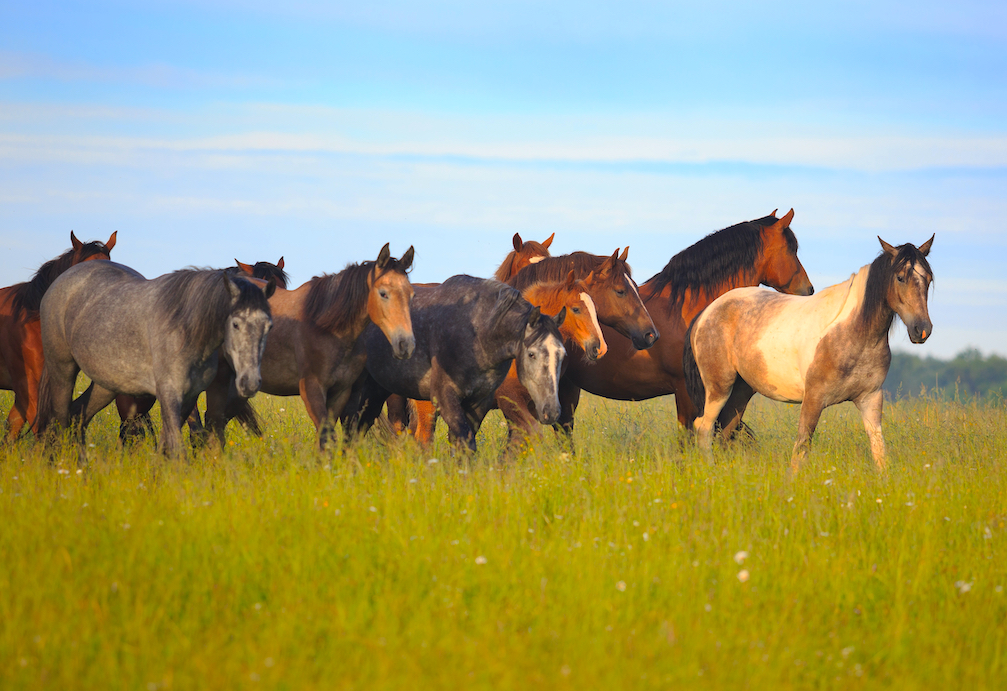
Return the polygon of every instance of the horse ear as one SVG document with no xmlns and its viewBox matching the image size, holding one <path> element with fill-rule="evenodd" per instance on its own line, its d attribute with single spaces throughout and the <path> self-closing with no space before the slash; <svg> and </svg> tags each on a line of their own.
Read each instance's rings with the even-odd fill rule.
<svg viewBox="0 0 1007 691">
<path fill-rule="evenodd" d="M 550 235 L 548 239 L 547 239 L 541 243 L 544 248 L 548 249 L 551 245 L 554 239 L 555 233 L 554 231 L 554 233 Z"/>
<path fill-rule="evenodd" d="M 574 270 L 571 270 L 568 275 L 565 282 L 565 288 L 569 289 L 575 283 L 576 279 Z"/>
<path fill-rule="evenodd" d="M 781 230 L 790 226 L 794 217 L 794 212 L 793 207 L 789 212 L 782 217 L 775 225 L 779 227 Z"/>
<path fill-rule="evenodd" d="M 536 327 L 538 322 L 541 315 L 540 307 L 535 306 L 530 313 L 527 322 L 527 326 L 532 328 Z"/>
<path fill-rule="evenodd" d="M 894 247 L 882 239 L 878 235 L 878 239 L 884 251 L 888 254 L 894 258 L 898 255 L 898 250 Z"/>
<path fill-rule="evenodd" d="M 250 276 L 254 276 L 254 267 L 248 264 L 243 263 L 236 259 L 235 260 L 237 266 L 244 272 Z"/>
<path fill-rule="evenodd" d="M 275 292 L 276 288 L 276 281 L 274 277 L 271 277 L 263 289 L 264 294 L 268 301 L 272 296 Z"/>
<path fill-rule="evenodd" d="M 380 251 L 376 261 L 376 266 L 379 270 L 384 269 L 388 262 L 390 258 L 390 254 L 389 245 L 391 243 L 386 243 Z"/>
<path fill-rule="evenodd" d="M 602 280 L 606 279 L 611 272 L 618 258 L 619 248 L 617 248 L 613 253 L 613 255 L 605 260 L 597 272 L 598 278 Z"/>
<path fill-rule="evenodd" d="M 406 252 L 404 253 L 399 261 L 400 268 L 404 272 L 408 271 L 412 264 L 414 257 L 414 247 L 410 246 Z"/>
<path fill-rule="evenodd" d="M 284 266 L 284 258 L 285 257 L 281 256 L 276 265 L 278 269 L 283 270 Z"/>
<path fill-rule="evenodd" d="M 523 241 L 519 234 L 520 233 L 515 233 L 512 239 L 513 246 L 515 251 L 521 251 L 523 245 Z"/>
<path fill-rule="evenodd" d="M 622 261 L 625 262 L 628 256 L 629 246 L 627 246 L 619 258 L 621 262 Z"/>
<path fill-rule="evenodd" d="M 109 239 L 105 244 L 106 250 L 110 252 L 116 243 L 117 237 L 117 231 L 114 231 L 111 235 Z"/>
<path fill-rule="evenodd" d="M 777 211 L 778 213 L 778 208 L 777 208 L 773 210 L 769 216 L 774 217 L 776 217 Z"/>
<path fill-rule="evenodd" d="M 919 250 L 924 257 L 928 256 L 935 236 L 934 234 L 930 239 L 923 244 L 919 246 Z"/>
<path fill-rule="evenodd" d="M 71 239 L 72 247 L 74 251 L 79 251 L 83 245 L 76 237 L 73 231 L 71 231 Z"/>
<path fill-rule="evenodd" d="M 563 323 L 567 315 L 567 309 L 565 305 L 556 316 L 554 319 L 558 329 Z"/>
<path fill-rule="evenodd" d="M 221 272 L 227 286 L 231 299 L 232 306 L 237 302 L 241 292 L 239 287 L 233 280 L 230 275 L 225 272 Z"/>
</svg>

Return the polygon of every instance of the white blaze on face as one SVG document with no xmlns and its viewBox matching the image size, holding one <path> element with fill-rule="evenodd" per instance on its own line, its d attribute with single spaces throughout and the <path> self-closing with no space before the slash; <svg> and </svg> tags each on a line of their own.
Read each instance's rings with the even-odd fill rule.
<svg viewBox="0 0 1007 691">
<path fill-rule="evenodd" d="M 607 352 L 607 344 L 604 338 L 597 316 L 595 303 L 588 293 L 583 292 L 579 294 L 580 299 L 584 302 L 587 307 L 593 327 L 600 341 L 599 358 Z"/>
<path fill-rule="evenodd" d="M 539 262 L 545 259 L 545 257 L 543 256 L 534 256 L 529 259 L 529 264 L 534 264 Z"/>
<path fill-rule="evenodd" d="M 634 294 L 639 298 L 640 297 L 636 286 L 634 282 L 628 275 L 624 274 L 624 279 L 626 283 Z"/>
</svg>

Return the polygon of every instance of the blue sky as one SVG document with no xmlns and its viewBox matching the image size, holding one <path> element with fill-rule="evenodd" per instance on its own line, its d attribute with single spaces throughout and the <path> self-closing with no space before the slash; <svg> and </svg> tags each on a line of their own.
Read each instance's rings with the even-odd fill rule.
<svg viewBox="0 0 1007 691">
<path fill-rule="evenodd" d="M 804 264 L 818 288 L 842 280 L 878 253 L 877 234 L 894 244 L 936 237 L 931 258 L 938 282 L 930 302 L 935 334 L 924 347 L 911 347 L 901 326 L 892 339 L 895 347 L 947 358 L 969 344 L 1007 354 L 1007 4 L 987 2 L 715 3 L 227 2 L 0 2 L 0 272 L 4 285 L 25 279 L 44 261 L 67 247 L 70 229 L 88 240 L 120 231 L 114 258 L 152 276 L 188 265 L 217 266 L 284 256 L 295 283 L 375 255 L 387 240 L 397 256 L 410 244 L 417 246 L 415 280 L 440 280 L 454 273 L 490 274 L 509 248 L 514 231 L 539 240 L 556 231 L 554 250 L 607 253 L 627 243 L 637 279 L 647 279 L 679 251 L 712 230 L 792 206 Z"/>
</svg>

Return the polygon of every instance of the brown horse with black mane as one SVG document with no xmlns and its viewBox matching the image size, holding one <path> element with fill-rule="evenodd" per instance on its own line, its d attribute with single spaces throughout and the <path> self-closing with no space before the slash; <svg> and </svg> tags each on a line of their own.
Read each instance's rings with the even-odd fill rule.
<svg viewBox="0 0 1007 691">
<path fill-rule="evenodd" d="M 14 391 L 14 402 L 7 418 L 6 441 L 12 441 L 18 437 L 25 424 L 34 424 L 37 408 L 38 386 L 44 362 L 41 337 L 39 310 L 42 297 L 55 279 L 73 265 L 95 259 L 108 260 L 118 234 L 114 231 L 107 242 L 94 241 L 83 243 L 71 232 L 72 247 L 60 256 L 43 264 L 30 281 L 0 289 L 0 388 Z"/>
<path fill-rule="evenodd" d="M 415 253 L 411 246 L 399 259 L 392 258 L 386 243 L 375 260 L 349 265 L 341 273 L 318 276 L 294 290 L 277 290 L 270 300 L 274 326 L 267 340 L 261 366 L 261 391 L 272 395 L 301 397 L 309 415 L 316 427 L 319 447 L 324 450 L 332 434 L 335 421 L 343 411 L 353 384 L 363 371 L 367 356 L 361 336 L 372 321 L 389 341 L 393 358 L 410 358 L 415 346 L 410 309 L 414 292 L 407 275 Z M 223 443 L 225 426 L 236 408 L 233 404 L 233 377 L 218 376 L 207 390 L 206 426 Z M 222 361 L 218 369 L 225 372 L 228 366 Z"/>
<path fill-rule="evenodd" d="M 572 354 L 564 383 L 577 394 L 566 394 L 576 402 L 580 389 L 608 398 L 622 400 L 642 400 L 675 393 L 678 421 L 690 429 L 696 414 L 696 406 L 688 396 L 683 371 L 683 354 L 686 330 L 694 318 L 715 299 L 733 288 L 765 285 L 787 294 L 812 295 L 813 287 L 797 255 L 798 242 L 790 227 L 794 214 L 792 210 L 778 220 L 774 214 L 752 221 L 740 223 L 711 234 L 674 256 L 662 271 L 640 286 L 640 294 L 662 335 L 655 347 L 643 351 L 623 335 L 603 326 L 610 353 L 596 364 L 588 365 Z M 572 429 L 573 413 L 563 423 Z"/>
</svg>

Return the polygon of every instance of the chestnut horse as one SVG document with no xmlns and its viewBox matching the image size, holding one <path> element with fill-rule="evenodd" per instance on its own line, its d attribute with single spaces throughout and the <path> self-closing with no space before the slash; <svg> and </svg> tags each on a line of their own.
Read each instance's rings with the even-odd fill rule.
<svg viewBox="0 0 1007 691">
<path fill-rule="evenodd" d="M 113 232 L 106 244 L 96 241 L 81 243 L 71 231 L 71 248 L 58 257 L 43 264 L 30 281 L 0 289 L 0 389 L 14 390 L 14 403 L 8 415 L 5 442 L 16 440 L 26 423 L 33 426 L 37 408 L 38 385 L 44 363 L 40 328 L 39 309 L 43 295 L 55 279 L 73 265 L 94 259 L 108 260 L 116 241 L 117 232 Z"/>
<path fill-rule="evenodd" d="M 415 346 L 410 310 L 414 291 L 406 275 L 415 254 L 411 246 L 399 260 L 390 256 L 389 245 L 385 244 L 375 261 L 352 264 L 338 274 L 317 276 L 295 290 L 277 290 L 270 300 L 274 325 L 266 344 L 261 367 L 262 380 L 261 391 L 278 396 L 300 396 L 316 428 L 319 447 L 324 450 L 333 432 L 334 422 L 342 412 L 354 383 L 363 371 L 367 356 L 361 336 L 372 321 L 386 337 L 395 358 L 409 359 Z M 207 390 L 206 426 L 223 445 L 225 427 L 234 409 L 234 376 L 218 376 Z M 221 362 L 220 371 L 228 372 L 227 363 Z"/>
<path fill-rule="evenodd" d="M 115 401 L 120 420 L 120 441 L 126 443 L 141 438 L 148 432 L 157 440 L 150 413 L 157 399 L 152 396 L 136 396 L 122 394 L 117 396 Z M 223 270 L 228 274 L 255 278 L 267 282 L 272 280 L 277 288 L 287 289 L 289 278 L 284 270 L 284 260 L 282 256 L 275 265 L 264 261 L 257 262 L 253 265 L 246 264 L 235 259 L 236 265 Z M 234 412 L 234 417 L 253 434 L 261 437 L 261 431 L 256 414 L 250 405 L 246 403 Z M 205 436 L 198 406 L 192 410 L 187 420 L 191 435 Z"/>
<path fill-rule="evenodd" d="M 783 292 L 800 295 L 812 295 L 813 288 L 797 255 L 798 242 L 790 228 L 794 213 L 792 209 L 780 220 L 773 214 L 757 220 L 738 224 L 711 234 L 674 256 L 662 271 L 640 286 L 640 294 L 662 335 L 656 347 L 643 351 L 614 330 L 603 326 L 609 347 L 609 354 L 596 364 L 588 365 L 572 355 L 569 369 L 564 381 L 579 394 L 580 388 L 607 398 L 622 400 L 642 400 L 675 393 L 678 421 L 690 429 L 697 410 L 687 393 L 682 366 L 686 330 L 697 314 L 718 296 L 736 287 L 766 285 Z M 572 430 L 574 409 L 564 423 Z"/>
<path fill-rule="evenodd" d="M 714 301 L 698 316 L 689 331 L 685 363 L 690 394 L 701 404 L 695 427 L 700 447 L 710 457 L 714 423 L 726 413 L 725 434 L 738 425 L 752 396 L 757 392 L 775 400 L 802 404 L 797 437 L 790 465 L 795 472 L 808 455 L 812 436 L 824 407 L 852 400 L 860 411 L 878 469 L 885 468 L 885 447 L 882 433 L 883 385 L 891 359 L 888 336 L 896 314 L 904 321 L 912 343 L 924 343 L 933 328 L 928 312 L 927 294 L 934 275 L 926 259 L 934 237 L 918 248 L 908 243 L 896 248 L 878 238 L 884 251 L 845 282 L 826 288 L 813 297 L 788 296 L 753 288 L 734 289 Z"/>
<path fill-rule="evenodd" d="M 549 249 L 556 233 L 551 234 L 548 239 L 540 243 L 536 241 L 523 241 L 519 234 L 515 233 L 512 239 L 514 250 L 509 253 L 495 273 L 494 278 L 501 282 L 506 282 L 522 269 L 530 264 L 536 263 L 550 256 Z"/>
<path fill-rule="evenodd" d="M 594 302 L 584 281 L 576 278 L 572 270 L 564 283 L 532 284 L 522 291 L 522 297 L 531 304 L 540 308 L 542 314 L 557 315 L 566 309 L 565 319 L 559 321 L 559 332 L 569 353 L 573 344 L 593 362 L 607 353 L 607 345 L 602 334 Z M 520 381 L 515 363 L 495 393 L 495 406 L 501 409 L 509 422 L 509 438 L 515 442 L 524 436 L 521 432 L 530 430 L 537 426 L 539 416 L 530 393 Z M 432 440 L 436 419 L 436 409 L 432 401 L 413 401 L 410 407 L 410 419 L 413 424 L 415 437 L 421 444 L 428 445 Z M 568 360 L 564 359 L 559 376 L 565 371 Z"/>
</svg>

